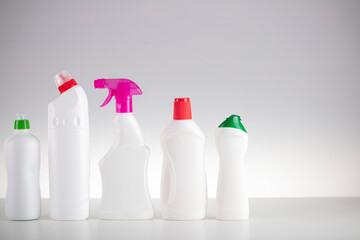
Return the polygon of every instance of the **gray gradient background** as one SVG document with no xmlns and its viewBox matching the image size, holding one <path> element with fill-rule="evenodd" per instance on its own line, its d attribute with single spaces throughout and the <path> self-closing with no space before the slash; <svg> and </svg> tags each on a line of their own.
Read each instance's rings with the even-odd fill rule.
<svg viewBox="0 0 360 240">
<path fill-rule="evenodd" d="M 240 114 L 249 134 L 249 147 L 247 155 L 247 177 L 250 197 L 297 197 L 360 196 L 360 13 L 360 1 L 114 1 L 0 1 L 0 71 L 1 75 L 0 100 L 0 143 L 12 134 L 15 112 L 22 111 L 29 113 L 32 131 L 41 140 L 42 154 L 40 183 L 43 197 L 48 197 L 47 122 L 47 103 L 59 96 L 53 81 L 53 75 L 64 69 L 69 70 L 86 91 L 89 98 L 91 145 L 91 197 L 100 197 L 101 183 L 97 163 L 111 145 L 113 138 L 112 118 L 115 112 L 114 101 L 105 108 L 98 108 L 107 95 L 107 90 L 93 90 L 93 79 L 105 77 L 114 78 L 118 77 L 129 78 L 138 83 L 144 94 L 134 97 L 134 113 L 142 128 L 147 143 L 152 151 L 149 162 L 149 184 L 152 197 L 159 197 L 161 162 L 160 134 L 172 119 L 172 102 L 174 97 L 191 97 L 193 117 L 207 136 L 206 161 L 209 197 L 214 197 L 216 192 L 218 161 L 214 143 L 214 133 L 217 126 L 230 114 Z M 6 195 L 6 180 L 3 148 L 0 148 L 0 198 Z"/>
</svg>

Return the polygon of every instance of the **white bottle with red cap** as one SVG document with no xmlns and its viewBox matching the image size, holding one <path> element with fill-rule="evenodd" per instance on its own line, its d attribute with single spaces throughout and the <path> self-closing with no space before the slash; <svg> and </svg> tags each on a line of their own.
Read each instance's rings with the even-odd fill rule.
<svg viewBox="0 0 360 240">
<path fill-rule="evenodd" d="M 204 157 L 204 152 L 206 139 L 204 133 L 192 119 L 190 102 L 189 98 L 176 98 L 174 102 L 174 119 L 165 130 L 161 137 L 161 142 L 163 153 L 163 164 L 161 182 L 161 192 L 162 214 L 164 219 L 171 220 L 199 220 L 205 217 L 207 202 L 207 188 Z"/>
<path fill-rule="evenodd" d="M 87 97 L 84 91 L 71 76 L 67 71 L 63 71 L 54 77 L 57 87 L 62 95 L 48 104 L 48 127 L 49 161 L 50 193 L 50 218 L 57 220 L 80 220 L 88 218 L 89 212 L 89 130 L 88 104 Z"/>
</svg>

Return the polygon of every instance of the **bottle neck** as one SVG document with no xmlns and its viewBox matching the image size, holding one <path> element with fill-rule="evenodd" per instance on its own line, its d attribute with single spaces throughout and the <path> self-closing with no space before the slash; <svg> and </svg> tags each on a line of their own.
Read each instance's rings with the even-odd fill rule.
<svg viewBox="0 0 360 240">
<path fill-rule="evenodd" d="M 132 109 L 132 97 L 124 94 L 117 94 L 115 95 L 116 101 L 116 110 L 117 114 L 128 113 L 130 113 L 131 114 L 133 110 Z"/>
<path fill-rule="evenodd" d="M 30 129 L 15 129 L 14 132 L 14 134 L 29 134 L 30 133 Z"/>
<path fill-rule="evenodd" d="M 114 124 L 116 132 L 116 141 L 121 145 L 133 144 L 134 145 L 143 145 L 144 143 L 144 139 L 139 125 L 137 121 L 132 113 L 117 113 L 114 119 Z"/>
<path fill-rule="evenodd" d="M 123 131 L 125 127 L 129 127 L 127 126 L 132 124 L 130 123 L 133 122 L 134 117 L 132 113 L 116 113 L 116 116 L 115 116 L 113 121 L 114 123 L 116 133 L 119 133 Z"/>
</svg>

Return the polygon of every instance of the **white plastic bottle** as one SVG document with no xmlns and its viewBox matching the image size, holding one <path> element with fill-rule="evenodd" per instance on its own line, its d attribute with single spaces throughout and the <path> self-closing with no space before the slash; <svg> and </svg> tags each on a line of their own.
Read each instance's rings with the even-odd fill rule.
<svg viewBox="0 0 360 240">
<path fill-rule="evenodd" d="M 50 218 L 57 220 L 80 220 L 88 218 L 89 212 L 89 128 L 88 105 L 87 97 L 84 91 L 71 76 L 68 72 L 64 71 L 55 76 L 55 82 L 61 94 L 61 96 L 48 104 L 48 126 L 49 148 L 50 186 Z"/>
<path fill-rule="evenodd" d="M 216 134 L 216 144 L 220 159 L 220 163 L 217 193 L 217 201 L 216 218 L 220 220 L 239 220 L 248 219 L 249 215 L 249 206 L 246 188 L 244 181 L 244 157 L 247 149 L 248 141 L 248 136 L 239 116 L 236 115 L 232 115 L 224 121 L 217 129 Z"/>
<path fill-rule="evenodd" d="M 15 220 L 27 220 L 38 219 L 40 216 L 40 192 L 39 179 L 40 157 L 40 144 L 38 139 L 34 135 L 30 134 L 30 128 L 29 121 L 25 118 L 24 114 L 18 114 L 18 120 L 15 121 L 14 131 L 14 135 L 8 138 L 5 143 L 4 149 L 7 174 L 7 189 L 5 207 L 6 216 L 10 219 Z"/>
<path fill-rule="evenodd" d="M 102 181 L 102 198 L 98 216 L 102 219 L 123 220 L 149 219 L 153 218 L 154 212 L 148 188 L 148 161 L 150 150 L 145 144 L 142 132 L 138 123 L 132 113 L 132 95 L 141 95 L 142 93 L 139 87 L 133 81 L 126 79 L 99 79 L 94 82 L 95 88 L 109 88 L 109 95 L 102 106 L 105 106 L 114 95 L 116 99 L 116 115 L 114 119 L 115 131 L 115 137 L 113 145 L 99 163 Z"/>
<path fill-rule="evenodd" d="M 163 153 L 163 162 L 161 184 L 161 198 L 163 218 L 169 220 L 199 220 L 205 218 L 207 203 L 207 188 L 204 157 L 204 152 L 206 139 L 204 134 L 198 126 L 192 119 L 190 102 L 189 98 L 176 98 L 174 102 L 174 119 L 169 125 L 163 133 L 161 137 L 161 142 Z"/>
</svg>

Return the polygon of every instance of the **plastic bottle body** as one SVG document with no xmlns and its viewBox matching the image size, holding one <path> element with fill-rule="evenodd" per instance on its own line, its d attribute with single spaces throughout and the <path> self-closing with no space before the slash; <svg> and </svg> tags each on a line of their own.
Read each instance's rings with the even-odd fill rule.
<svg viewBox="0 0 360 240">
<path fill-rule="evenodd" d="M 102 198 L 99 213 L 101 219 L 127 220 L 144 219 L 150 219 L 154 217 L 154 212 L 148 188 L 148 161 L 150 150 L 144 143 L 143 135 L 137 121 L 132 113 L 118 113 L 114 119 L 114 123 L 116 131 L 115 141 L 110 149 L 99 164 L 102 180 Z"/>
<path fill-rule="evenodd" d="M 216 132 L 216 146 L 220 157 L 219 174 L 217 190 L 217 203 L 216 218 L 220 220 L 239 220 L 248 219 L 249 215 L 249 206 L 246 188 L 244 182 L 244 158 L 248 143 L 248 136 L 246 132 L 235 128 L 218 128 Z"/>
<path fill-rule="evenodd" d="M 89 212 L 89 124 L 87 96 L 80 86 L 75 86 L 65 92 L 58 98 L 49 104 L 48 109 L 49 164 L 50 176 L 50 218 L 57 220 L 79 220 L 88 218 Z"/>
<path fill-rule="evenodd" d="M 39 140 L 33 135 L 29 134 L 29 130 L 15 130 L 15 134 L 7 139 L 4 147 L 7 176 L 7 187 L 5 207 L 6 216 L 10 219 L 15 220 L 27 220 L 38 219 L 40 216 L 40 192 L 39 179 L 40 157 L 40 147 Z"/>
<path fill-rule="evenodd" d="M 161 193 L 162 211 L 164 219 L 173 220 L 199 220 L 205 218 L 207 203 L 207 189 L 206 176 L 204 163 L 205 136 L 201 130 L 192 119 L 186 120 L 173 120 L 161 136 L 161 143 L 163 151 L 163 163 L 161 183 Z"/>
</svg>

